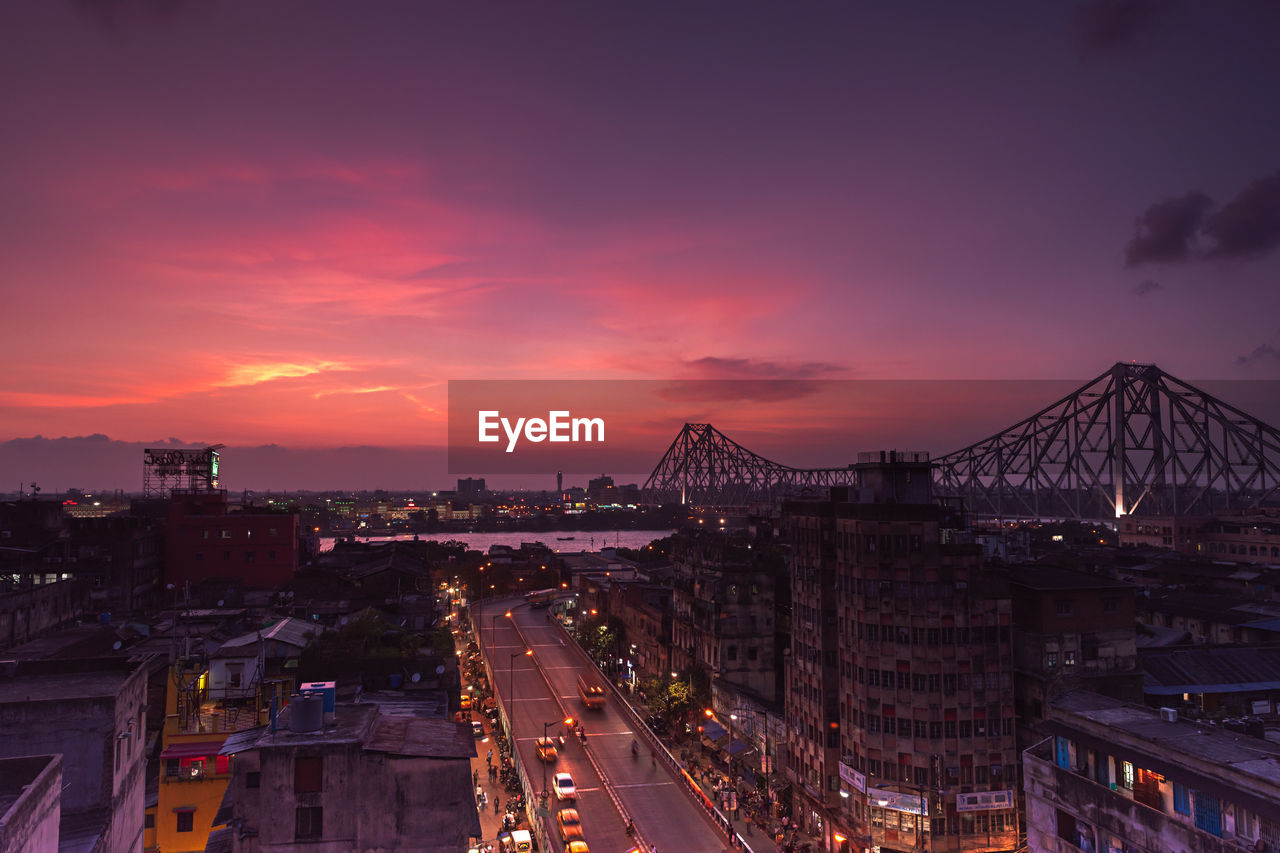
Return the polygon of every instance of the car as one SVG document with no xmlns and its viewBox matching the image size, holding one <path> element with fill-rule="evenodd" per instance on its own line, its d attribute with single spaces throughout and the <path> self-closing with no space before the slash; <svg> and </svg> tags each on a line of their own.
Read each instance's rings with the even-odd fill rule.
<svg viewBox="0 0 1280 853">
<path fill-rule="evenodd" d="M 538 738 L 536 744 L 536 751 L 538 758 L 549 763 L 556 761 L 558 755 L 556 745 L 555 739 L 547 737 L 542 738 Z"/>
<path fill-rule="evenodd" d="M 558 812 L 556 819 L 558 828 L 562 839 L 566 844 L 575 839 L 581 840 L 583 836 L 581 823 L 578 811 L 573 808 L 567 808 Z"/>
<path fill-rule="evenodd" d="M 577 839 L 570 842 L 566 845 L 566 853 L 590 853 L 587 843 L 583 840 Z"/>
<path fill-rule="evenodd" d="M 479 738 L 484 736 L 484 725 L 479 721 L 473 721 L 471 723 L 472 732 L 475 737 Z"/>
<path fill-rule="evenodd" d="M 553 778 L 553 786 L 557 799 L 562 800 L 576 801 L 576 787 L 570 773 L 556 773 Z"/>
<path fill-rule="evenodd" d="M 471 696 L 468 694 L 462 694 L 460 701 L 460 708 L 463 710 L 470 710 L 472 706 Z"/>
</svg>

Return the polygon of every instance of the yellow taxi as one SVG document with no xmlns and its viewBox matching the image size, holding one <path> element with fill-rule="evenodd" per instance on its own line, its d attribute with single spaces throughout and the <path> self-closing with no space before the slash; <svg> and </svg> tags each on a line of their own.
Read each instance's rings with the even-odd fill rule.
<svg viewBox="0 0 1280 853">
<path fill-rule="evenodd" d="M 537 738 L 536 745 L 536 753 L 539 759 L 549 763 L 556 761 L 558 755 L 555 739 L 547 737 Z"/>
<path fill-rule="evenodd" d="M 568 808 L 558 812 L 556 819 L 558 828 L 562 839 L 566 844 L 576 839 L 581 840 L 583 836 L 579 813 L 576 809 Z"/>
</svg>

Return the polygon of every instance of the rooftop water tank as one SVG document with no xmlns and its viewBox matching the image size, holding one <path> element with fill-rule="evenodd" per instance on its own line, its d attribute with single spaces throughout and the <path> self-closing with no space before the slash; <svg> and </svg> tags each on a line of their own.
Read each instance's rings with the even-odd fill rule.
<svg viewBox="0 0 1280 853">
<path fill-rule="evenodd" d="M 294 695 L 291 699 L 289 705 L 289 725 L 291 731 L 300 733 L 320 731 L 323 726 L 323 698 L 320 694 L 308 692 Z"/>
</svg>

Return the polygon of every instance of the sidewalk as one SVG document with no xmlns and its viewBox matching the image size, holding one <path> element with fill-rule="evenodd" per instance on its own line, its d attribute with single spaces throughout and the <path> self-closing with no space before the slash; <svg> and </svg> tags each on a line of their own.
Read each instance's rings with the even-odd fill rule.
<svg viewBox="0 0 1280 853">
<path fill-rule="evenodd" d="M 479 712 L 478 708 L 470 713 L 463 711 L 463 719 L 469 718 L 482 722 L 485 732 L 483 738 L 476 738 L 476 756 L 470 759 L 473 791 L 478 787 L 483 794 L 483 806 L 479 794 L 475 798 L 482 835 L 477 841 L 481 844 L 492 844 L 494 850 L 498 850 L 497 837 L 501 831 L 505 808 L 512 795 L 507 793 L 497 772 L 490 776 L 490 765 L 499 771 L 502 765 L 502 754 L 497 744 L 492 727 L 485 714 Z M 471 633 L 464 631 L 455 636 L 455 647 L 465 652 L 466 645 L 472 638 Z M 528 828 L 522 824 L 520 828 Z"/>
<path fill-rule="evenodd" d="M 489 750 L 493 749 L 493 767 L 500 767 L 500 754 L 496 747 L 486 722 L 486 738 L 476 740 L 477 756 L 470 759 L 473 773 L 473 786 L 478 785 L 485 795 L 483 808 L 478 806 L 480 824 L 483 832 L 482 841 L 497 845 L 497 837 L 502 828 L 503 808 L 510 796 L 504 789 L 497 776 L 490 778 L 488 770 L 489 766 L 487 756 Z M 499 811 L 494 812 L 496 803 Z"/>
</svg>

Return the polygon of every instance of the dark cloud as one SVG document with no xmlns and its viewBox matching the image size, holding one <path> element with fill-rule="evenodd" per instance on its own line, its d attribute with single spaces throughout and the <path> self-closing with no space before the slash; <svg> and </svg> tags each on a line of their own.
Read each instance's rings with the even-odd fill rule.
<svg viewBox="0 0 1280 853">
<path fill-rule="evenodd" d="M 1132 293 L 1140 297 L 1144 297 L 1156 292 L 1165 289 L 1159 282 L 1149 279 L 1147 279 L 1136 285 L 1131 290 Z"/>
<path fill-rule="evenodd" d="M 1119 48 L 1134 42 L 1143 31 L 1151 30 L 1173 4 L 1172 0 L 1085 0 L 1076 6 L 1072 19 L 1072 31 L 1074 40 L 1078 48 L 1084 51 L 1102 51 Z"/>
<path fill-rule="evenodd" d="M 819 390 L 821 378 L 846 373 L 847 369 L 839 365 L 816 361 L 784 363 L 746 358 L 729 358 L 709 356 L 684 362 L 686 373 L 697 378 L 675 381 L 657 393 L 661 399 L 686 403 L 695 401 L 716 402 L 777 402 L 809 396 Z"/>
<path fill-rule="evenodd" d="M 1255 180 L 1235 197 L 1207 219 L 1201 233 L 1211 241 L 1206 256 L 1223 258 L 1252 257 L 1265 254 L 1280 246 L 1280 171 L 1272 175 Z"/>
<path fill-rule="evenodd" d="M 1184 261 L 1194 256 L 1196 235 L 1212 202 L 1209 196 L 1199 191 L 1193 191 L 1181 197 L 1165 199 L 1150 206 L 1135 224 L 1135 232 L 1125 250 L 1126 265 L 1131 267 L 1150 262 L 1173 262 Z"/>
<path fill-rule="evenodd" d="M 691 380 L 677 381 L 655 392 L 655 396 L 667 402 L 691 403 L 738 402 L 773 403 L 807 397 L 820 390 L 820 381 L 812 379 L 727 379 L 723 380 Z"/>
<path fill-rule="evenodd" d="M 727 379 L 806 379 L 846 372 L 846 368 L 835 364 L 814 361 L 789 364 L 745 358 L 708 357 L 684 362 L 690 372 L 702 378 Z"/>
<path fill-rule="evenodd" d="M 1250 366 L 1264 362 L 1269 363 L 1275 361 L 1280 361 L 1280 351 L 1271 345 L 1265 343 L 1256 347 L 1250 354 L 1237 357 L 1234 363 L 1238 366 Z"/>
</svg>

